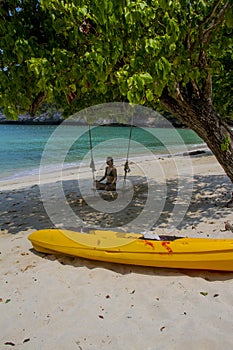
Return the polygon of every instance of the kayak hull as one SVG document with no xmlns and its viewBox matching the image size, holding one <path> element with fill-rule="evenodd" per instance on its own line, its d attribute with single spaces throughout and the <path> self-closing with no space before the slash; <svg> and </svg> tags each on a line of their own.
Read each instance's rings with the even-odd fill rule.
<svg viewBox="0 0 233 350">
<path fill-rule="evenodd" d="M 233 271 L 233 239 L 184 238 L 170 239 L 167 236 L 165 240 L 161 235 L 161 240 L 144 239 L 142 235 L 131 233 L 121 233 L 112 231 L 96 230 L 90 230 L 88 234 L 66 230 L 50 229 L 44 229 L 30 234 L 28 238 L 36 251 L 49 254 L 64 254 L 93 260 L 125 264 L 158 267 L 208 270 Z"/>
</svg>

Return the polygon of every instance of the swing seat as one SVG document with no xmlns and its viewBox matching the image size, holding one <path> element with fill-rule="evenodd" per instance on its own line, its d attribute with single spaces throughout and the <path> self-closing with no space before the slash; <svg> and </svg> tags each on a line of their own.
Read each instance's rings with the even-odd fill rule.
<svg viewBox="0 0 233 350">
<path fill-rule="evenodd" d="M 95 184 L 95 189 L 92 190 L 97 191 L 103 200 L 107 200 L 112 201 L 117 199 L 118 195 L 117 191 L 116 193 L 116 188 L 109 190 L 104 189 L 106 188 L 97 187 L 97 182 L 100 182 L 96 180 L 95 179 L 95 170 L 96 172 L 93 155 L 92 149 L 93 151 L 92 142 L 92 138 L 90 124 L 89 126 L 89 136 L 90 146 L 91 160 L 90 167 L 92 170 L 93 181 Z M 129 153 L 133 127 L 133 116 L 130 128 L 130 132 L 129 137 L 127 154 L 126 161 L 124 167 L 124 182 L 125 184 L 127 173 L 131 172 L 130 171 L 129 164 Z M 123 187 L 123 191 L 124 193 L 124 189 Z"/>
<path fill-rule="evenodd" d="M 117 199 L 118 195 L 119 194 L 115 191 L 117 190 L 111 191 L 101 190 L 97 190 L 98 195 L 99 194 L 102 199 L 110 201 Z"/>
</svg>

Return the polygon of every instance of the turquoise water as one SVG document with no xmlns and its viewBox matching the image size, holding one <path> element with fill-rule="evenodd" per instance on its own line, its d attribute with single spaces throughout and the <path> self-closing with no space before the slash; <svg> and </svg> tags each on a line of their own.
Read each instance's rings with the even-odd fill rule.
<svg viewBox="0 0 233 350">
<path fill-rule="evenodd" d="M 1 167 L 0 180 L 37 173 L 40 165 L 42 155 L 46 145 L 51 145 L 44 154 L 48 164 L 51 168 L 56 166 L 64 157 L 64 166 L 68 167 L 76 165 L 83 159 L 89 159 L 90 155 L 89 151 L 90 145 L 89 133 L 87 127 L 81 126 L 64 126 L 34 125 L 0 125 L 0 161 Z M 132 140 L 130 144 L 130 157 L 153 153 L 158 155 L 166 153 L 177 153 L 186 151 L 186 146 L 189 150 L 204 144 L 203 142 L 192 130 L 186 129 L 150 128 L 133 128 L 132 133 Z M 96 160 L 101 160 L 111 154 L 114 158 L 123 159 L 126 157 L 128 149 L 128 140 L 130 128 L 126 127 L 120 127 L 100 126 L 91 128 L 91 134 L 93 150 L 93 154 Z"/>
</svg>

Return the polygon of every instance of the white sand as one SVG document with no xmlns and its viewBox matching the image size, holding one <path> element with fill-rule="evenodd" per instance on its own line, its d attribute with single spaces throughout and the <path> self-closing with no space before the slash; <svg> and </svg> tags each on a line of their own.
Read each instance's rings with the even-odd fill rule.
<svg viewBox="0 0 233 350">
<path fill-rule="evenodd" d="M 139 267 L 90 261 L 77 258 L 39 254 L 32 250 L 31 244 L 27 239 L 28 234 L 38 229 L 53 227 L 40 199 L 39 179 L 35 176 L 1 183 L 0 192 L 1 199 L 0 268 L 1 279 L 0 302 L 0 349 L 17 349 L 70 350 L 119 349 L 184 350 L 188 349 L 215 350 L 231 350 L 233 346 L 232 321 L 233 309 L 233 273 Z M 232 237 L 232 231 L 224 231 L 226 221 L 233 223 L 232 209 L 223 206 L 231 197 L 232 185 L 212 155 L 191 156 L 192 170 L 186 157 L 176 157 L 175 163 L 171 158 L 149 161 L 144 159 L 141 163 L 132 164 L 130 177 L 138 179 L 145 173 L 150 175 L 150 181 L 163 181 L 158 175 L 158 168 L 162 169 L 167 182 L 169 198 L 156 232 L 163 234 L 170 223 L 166 218 L 169 214 L 177 170 L 178 166 L 182 185 L 191 180 L 193 191 L 190 206 L 180 225 L 175 231 L 176 235 L 203 237 Z M 67 197 L 79 213 L 83 213 L 88 224 L 95 224 L 98 219 L 86 206 L 79 202 L 80 194 L 76 189 L 77 172 L 72 168 L 63 174 Z M 57 176 L 47 176 L 48 190 L 56 180 Z M 108 225 L 110 219 L 103 216 L 99 218 L 103 224 Z M 187 180 L 187 174 L 193 170 L 194 176 Z M 139 188 L 138 194 L 143 198 L 143 191 Z M 132 209 L 132 214 L 136 209 L 136 204 Z M 123 212 L 121 220 L 125 220 Z M 134 202 L 140 206 L 140 201 Z"/>
</svg>

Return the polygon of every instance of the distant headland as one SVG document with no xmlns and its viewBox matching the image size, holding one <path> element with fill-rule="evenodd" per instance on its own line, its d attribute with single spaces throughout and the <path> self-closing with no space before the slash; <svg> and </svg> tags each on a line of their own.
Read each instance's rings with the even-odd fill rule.
<svg viewBox="0 0 233 350">
<path fill-rule="evenodd" d="M 0 109 L 0 124 L 21 125 L 59 125 L 64 121 L 66 125 L 87 125 L 86 121 L 81 117 L 79 117 L 64 119 L 61 112 L 57 111 L 53 111 L 52 113 L 48 111 L 38 115 L 33 118 L 28 114 L 19 114 L 17 120 L 12 120 L 7 118 Z M 162 116 L 160 113 L 154 112 L 156 115 L 156 124 L 153 116 L 152 118 L 142 118 L 142 115 L 135 118 L 133 126 L 144 127 L 154 127 L 165 128 L 172 124 L 176 128 L 184 128 L 186 127 L 173 116 Z M 124 123 L 116 122 L 116 119 L 114 117 L 110 118 L 107 118 L 103 117 L 98 118 L 93 122 L 92 126 L 130 126 L 130 123 Z M 168 119 L 170 123 L 166 123 Z"/>
</svg>

